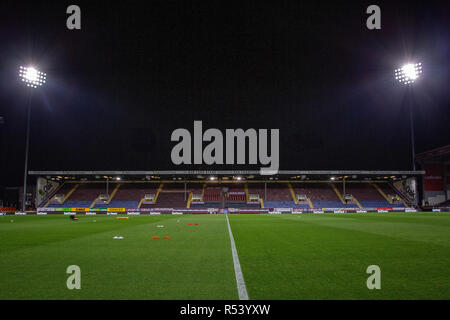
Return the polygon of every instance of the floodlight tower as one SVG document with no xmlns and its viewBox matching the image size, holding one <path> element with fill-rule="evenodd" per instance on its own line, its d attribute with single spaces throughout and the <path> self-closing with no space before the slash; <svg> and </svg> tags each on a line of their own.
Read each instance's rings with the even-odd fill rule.
<svg viewBox="0 0 450 320">
<path fill-rule="evenodd" d="M 19 75 L 22 82 L 29 88 L 28 92 L 27 111 L 27 131 L 26 135 L 25 158 L 24 183 L 23 199 L 22 204 L 22 211 L 25 212 L 26 208 L 26 203 L 28 167 L 28 154 L 29 146 L 30 124 L 31 110 L 32 90 L 42 86 L 46 81 L 46 73 L 41 72 L 31 66 L 27 67 L 20 66 L 19 71 Z"/>
<path fill-rule="evenodd" d="M 422 63 L 409 63 L 400 68 L 395 70 L 395 78 L 400 83 L 408 87 L 408 90 L 412 86 L 422 73 Z M 413 113 L 411 97 L 409 97 L 410 93 L 408 91 L 406 98 L 409 109 L 410 119 L 410 124 L 411 146 L 413 168 L 414 172 L 416 170 L 415 161 L 415 147 L 414 132 Z"/>
</svg>

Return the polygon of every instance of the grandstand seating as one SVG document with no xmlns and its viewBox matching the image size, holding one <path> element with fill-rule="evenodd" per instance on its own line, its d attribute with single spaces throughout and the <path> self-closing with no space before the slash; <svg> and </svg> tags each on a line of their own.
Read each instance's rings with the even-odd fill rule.
<svg viewBox="0 0 450 320">
<path fill-rule="evenodd" d="M 265 187 L 263 183 L 248 183 L 248 194 L 258 194 L 261 199 L 264 199 L 264 201 L 291 201 L 293 204 L 293 199 L 291 194 L 287 183 L 266 183 L 267 189 L 267 200 L 265 197 Z"/>
<path fill-rule="evenodd" d="M 398 195 L 398 193 L 387 183 L 379 183 L 377 184 L 383 192 L 387 195 L 392 194 L 394 195 Z M 404 205 L 402 201 L 397 201 L 392 204 L 389 204 L 389 207 L 404 207 Z"/>
<path fill-rule="evenodd" d="M 137 208 L 141 202 L 140 208 L 186 208 L 189 191 L 198 195 L 205 191 L 202 201 L 191 201 L 190 208 L 222 208 L 222 197 L 221 192 L 223 187 L 228 187 L 228 195 L 225 199 L 225 207 L 232 208 L 261 208 L 260 202 L 251 203 L 247 202 L 244 183 L 207 183 L 204 189 L 204 183 L 192 183 L 187 185 L 187 193 L 185 199 L 184 183 L 164 183 L 162 190 L 158 193 L 160 183 L 136 182 L 124 182 L 119 184 L 115 182 L 109 184 L 109 193 L 111 197 L 110 202 L 97 200 L 100 194 L 106 194 L 106 184 L 102 182 L 91 183 L 86 182 L 66 183 L 55 193 L 69 196 L 62 204 L 54 200 L 49 201 L 48 207 L 68 207 L 87 208 L 92 206 L 96 208 Z M 296 182 L 292 184 L 294 194 L 305 195 L 311 202 L 314 208 L 358 208 L 357 202 L 343 204 L 331 184 L 324 182 Z M 291 191 L 287 183 L 267 182 L 267 199 L 263 199 L 265 195 L 263 183 L 247 183 L 248 194 L 257 194 L 264 201 L 264 208 L 310 208 L 309 202 L 305 201 L 295 204 Z M 363 208 L 375 208 L 404 207 L 403 202 L 389 203 L 374 185 L 361 182 L 346 183 L 346 193 L 354 196 Z M 386 194 L 397 194 L 388 183 L 380 183 L 379 187 Z M 150 204 L 141 201 L 146 194 L 158 195 L 155 203 Z M 342 183 L 336 183 L 337 192 L 342 193 Z M 78 183 L 78 188 L 74 188 Z"/>
<path fill-rule="evenodd" d="M 56 194 L 62 194 L 66 195 L 78 184 L 74 183 L 65 183 L 61 188 L 56 191 Z"/>
<path fill-rule="evenodd" d="M 203 201 L 206 202 L 220 202 L 221 200 L 221 191 L 222 187 L 217 184 L 208 184 L 205 189 L 204 192 Z"/>
<path fill-rule="evenodd" d="M 449 207 L 450 205 L 450 200 L 448 200 L 446 201 L 441 203 L 436 206 L 437 207 Z"/>
<path fill-rule="evenodd" d="M 123 183 L 120 187 L 114 196 L 111 200 L 109 204 L 97 203 L 94 207 L 105 208 L 137 208 L 141 199 L 147 194 L 156 194 L 159 186 L 159 183 L 146 184 L 142 183 Z"/>
<path fill-rule="evenodd" d="M 265 197 L 264 184 L 262 183 L 248 183 L 248 193 L 251 194 L 255 194 L 259 195 L 259 198 L 265 200 L 266 200 Z"/>
<path fill-rule="evenodd" d="M 227 208 L 260 208 L 260 203 L 254 203 L 238 202 L 227 202 L 226 205 Z"/>
<path fill-rule="evenodd" d="M 68 195 L 70 192 L 77 184 L 73 183 L 65 183 L 56 191 L 55 195 L 57 194 Z M 60 203 L 57 201 L 53 199 L 53 197 L 49 200 L 48 205 L 50 207 L 60 207 Z"/>
<path fill-rule="evenodd" d="M 93 201 L 66 201 L 62 204 L 54 203 L 49 204 L 48 207 L 51 208 L 65 207 L 72 208 L 86 208 L 90 206 L 92 202 Z"/>
<path fill-rule="evenodd" d="M 137 208 L 138 206 L 140 201 L 112 201 L 109 203 L 103 203 L 99 202 L 95 204 L 93 208 Z"/>
<path fill-rule="evenodd" d="M 195 183 L 193 184 L 189 184 L 188 187 L 188 191 L 192 192 L 194 194 L 202 194 L 203 188 L 203 183 Z"/>
<path fill-rule="evenodd" d="M 156 194 L 159 187 L 159 183 L 148 184 L 144 183 L 127 183 L 121 185 L 111 202 L 116 201 L 128 201 L 126 200 L 135 201 L 139 201 L 143 198 L 145 194 Z"/>
<path fill-rule="evenodd" d="M 289 201 L 293 202 L 293 199 L 287 183 L 268 183 L 267 186 L 267 199 L 264 200 L 266 201 Z"/>
<path fill-rule="evenodd" d="M 392 207 L 386 200 L 378 191 L 373 185 L 366 183 L 346 183 L 346 193 L 352 195 L 358 200 L 362 207 L 367 208 L 381 208 Z"/>
<path fill-rule="evenodd" d="M 351 203 L 344 205 L 340 200 L 330 185 L 326 183 L 294 183 L 292 184 L 295 194 L 303 194 L 307 196 L 311 201 L 315 209 L 316 208 L 336 208 L 353 207 L 357 207 L 357 204 Z"/>
<path fill-rule="evenodd" d="M 50 203 L 48 207 L 89 207 L 94 200 L 101 194 L 106 194 L 106 183 L 80 183 L 78 187 L 68 198 L 64 203 L 60 204 Z M 110 193 L 116 187 L 116 183 L 110 183 L 108 187 Z"/>
<path fill-rule="evenodd" d="M 106 194 L 107 184 L 105 183 L 82 183 L 71 195 L 67 200 L 72 201 L 84 201 L 88 200 L 92 201 L 96 199 L 100 194 Z M 113 191 L 117 184 L 111 182 L 108 186 L 109 195 Z"/>
<path fill-rule="evenodd" d="M 183 191 L 181 192 L 167 192 L 161 191 L 158 196 L 156 203 L 152 204 L 143 204 L 142 203 L 141 208 L 186 208 L 187 200 L 185 200 L 185 196 Z"/>
<path fill-rule="evenodd" d="M 304 202 L 302 203 L 296 204 L 292 201 L 265 201 L 264 203 L 265 207 L 272 208 L 309 208 L 309 204 Z"/>
<path fill-rule="evenodd" d="M 198 203 L 192 202 L 191 204 L 191 208 L 221 208 L 222 205 L 221 202 L 216 202 Z"/>
<path fill-rule="evenodd" d="M 225 187 L 228 187 L 228 195 L 226 199 L 226 202 L 240 202 L 244 203 L 246 202 L 246 198 L 244 184 L 240 183 L 234 183 L 232 184 L 226 184 Z"/>
</svg>

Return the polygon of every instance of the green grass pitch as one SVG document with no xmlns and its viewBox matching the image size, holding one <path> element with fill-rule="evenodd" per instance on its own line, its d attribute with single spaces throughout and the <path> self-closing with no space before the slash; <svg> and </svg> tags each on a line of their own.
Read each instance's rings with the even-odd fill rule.
<svg viewBox="0 0 450 320">
<path fill-rule="evenodd" d="M 232 254 L 225 215 L 187 215 L 131 216 L 126 220 L 119 220 L 114 216 L 90 216 L 78 215 L 78 221 L 72 221 L 66 216 L 49 215 L 45 216 L 0 216 L 0 299 L 238 299 Z M 245 282 L 250 299 L 450 299 L 450 213 L 368 213 L 364 214 L 325 214 L 229 215 L 230 222 Z M 78 265 L 81 269 L 81 290 L 69 290 L 66 285 L 68 265 Z M 369 265 L 378 265 L 381 270 L 381 290 L 369 290 L 365 283 L 370 275 L 365 272 Z M 152 239 L 152 236 L 169 236 L 170 239 Z M 123 236 L 124 240 L 114 240 L 113 236 Z"/>
</svg>

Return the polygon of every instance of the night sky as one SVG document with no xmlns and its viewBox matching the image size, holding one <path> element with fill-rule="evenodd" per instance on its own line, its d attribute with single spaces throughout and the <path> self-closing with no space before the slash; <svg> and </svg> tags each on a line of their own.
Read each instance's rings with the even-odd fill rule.
<svg viewBox="0 0 450 320">
<path fill-rule="evenodd" d="M 32 64 L 48 75 L 48 83 L 33 94 L 29 169 L 34 170 L 74 170 L 255 169 L 261 166 L 174 166 L 169 156 L 175 143 L 170 141 L 172 130 L 184 127 L 193 132 L 193 120 L 203 120 L 203 128 L 256 128 L 280 128 L 280 169 L 289 170 L 363 169 L 382 170 L 411 170 L 411 163 L 408 110 L 403 103 L 407 90 L 393 79 L 393 70 L 410 61 L 423 62 L 424 73 L 411 92 L 415 116 L 416 150 L 420 152 L 450 144 L 450 22 L 448 1 L 375 1 L 193 1 L 58 1 L 54 3 L 16 0 L 0 2 L 0 114 L 5 122 L 0 128 L 1 186 L 18 186 L 23 180 L 27 90 L 18 79 L 18 66 Z M 66 7 L 74 3 L 81 7 L 82 30 L 69 31 L 66 27 Z M 381 6 L 381 30 L 368 30 L 366 9 L 371 3 Z"/>
</svg>

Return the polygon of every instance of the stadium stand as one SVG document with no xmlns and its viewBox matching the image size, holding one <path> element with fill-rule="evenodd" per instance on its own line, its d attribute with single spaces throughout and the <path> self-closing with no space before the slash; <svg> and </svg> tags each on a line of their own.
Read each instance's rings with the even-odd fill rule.
<svg viewBox="0 0 450 320">
<path fill-rule="evenodd" d="M 244 184 L 238 183 L 234 183 L 236 184 L 228 184 L 224 185 L 224 187 L 228 187 L 228 194 L 226 198 L 226 202 L 228 203 L 233 202 L 238 202 L 245 203 L 246 201 L 246 197 Z"/>
<path fill-rule="evenodd" d="M 46 203 L 45 207 L 59 207 L 63 204 L 66 199 L 66 197 L 70 195 L 70 193 L 74 188 L 78 187 L 78 184 L 72 183 L 64 183 L 56 192 L 54 196 L 50 198 L 50 200 Z M 58 196 L 60 195 L 63 197 L 59 200 L 57 199 L 57 195 Z"/>
<path fill-rule="evenodd" d="M 343 204 L 329 183 L 296 183 L 292 185 L 296 194 L 302 194 L 306 195 L 311 202 L 314 208 L 334 208 L 357 207 L 357 205 L 353 203 L 347 204 Z"/>
<path fill-rule="evenodd" d="M 397 191 L 388 183 L 377 183 L 377 186 L 379 186 L 379 188 L 386 196 L 392 195 L 399 199 L 400 200 L 393 201 L 395 202 L 389 204 L 389 207 L 396 207 L 400 208 L 401 207 L 405 207 L 405 205 Z"/>
<path fill-rule="evenodd" d="M 310 209 L 333 208 L 400 208 L 405 206 L 403 200 L 391 201 L 399 196 L 389 183 L 370 183 L 356 182 L 346 183 L 345 195 L 351 195 L 354 200 L 349 200 L 345 204 L 342 182 L 331 183 L 323 182 L 295 182 L 291 183 L 279 182 L 267 182 L 265 191 L 264 183 L 191 183 L 185 187 L 185 183 L 133 182 L 109 183 L 107 195 L 106 190 L 106 183 L 74 182 L 76 183 L 65 183 L 47 203 L 47 207 L 102 208 L 123 208 L 127 209 L 138 208 L 222 208 L 299 208 Z M 228 188 L 228 192 L 222 200 L 223 187 Z"/>
<path fill-rule="evenodd" d="M 221 202 L 222 198 L 221 197 L 221 186 L 220 186 L 217 184 L 208 184 L 204 190 L 203 199 L 204 202 Z"/>
<path fill-rule="evenodd" d="M 64 202 L 60 204 L 54 203 L 49 204 L 49 207 L 72 207 L 83 208 L 90 207 L 100 194 L 106 194 L 106 183 L 80 183 Z M 111 183 L 109 186 L 109 190 L 113 190 L 117 184 Z"/>
<path fill-rule="evenodd" d="M 201 203 L 197 203 L 193 202 L 192 204 L 191 202 L 191 208 L 220 208 L 222 207 L 222 203 L 220 202 L 213 202 Z"/>
<path fill-rule="evenodd" d="M 94 208 L 137 208 L 141 200 L 147 194 L 156 194 L 159 184 L 130 183 L 122 183 L 112 198 L 109 203 L 103 203 L 99 202 L 95 204 Z"/>
<path fill-rule="evenodd" d="M 167 192 L 161 191 L 156 201 L 156 203 L 152 204 L 150 204 L 142 205 L 143 208 L 186 208 L 187 199 L 186 201 L 184 198 L 184 193 L 182 192 Z"/>
<path fill-rule="evenodd" d="M 364 183 L 346 183 L 346 193 L 351 195 L 358 200 L 362 207 L 367 208 L 383 208 L 390 207 L 390 203 L 382 196 L 372 184 Z"/>
<path fill-rule="evenodd" d="M 165 184 L 161 184 L 158 188 L 158 190 L 152 190 L 156 193 L 155 202 L 153 203 L 143 203 L 140 208 L 186 208 L 187 203 L 187 199 L 185 199 L 184 189 L 184 185 L 179 183 L 167 183 Z"/>
<path fill-rule="evenodd" d="M 267 197 L 266 202 L 269 201 L 286 202 L 293 202 L 293 199 L 291 194 L 287 183 L 268 183 L 267 186 Z"/>
<path fill-rule="evenodd" d="M 262 199 L 266 200 L 265 197 L 264 184 L 262 183 L 248 183 L 247 186 L 248 194 L 251 195 L 258 195 L 260 199 Z"/>
</svg>

